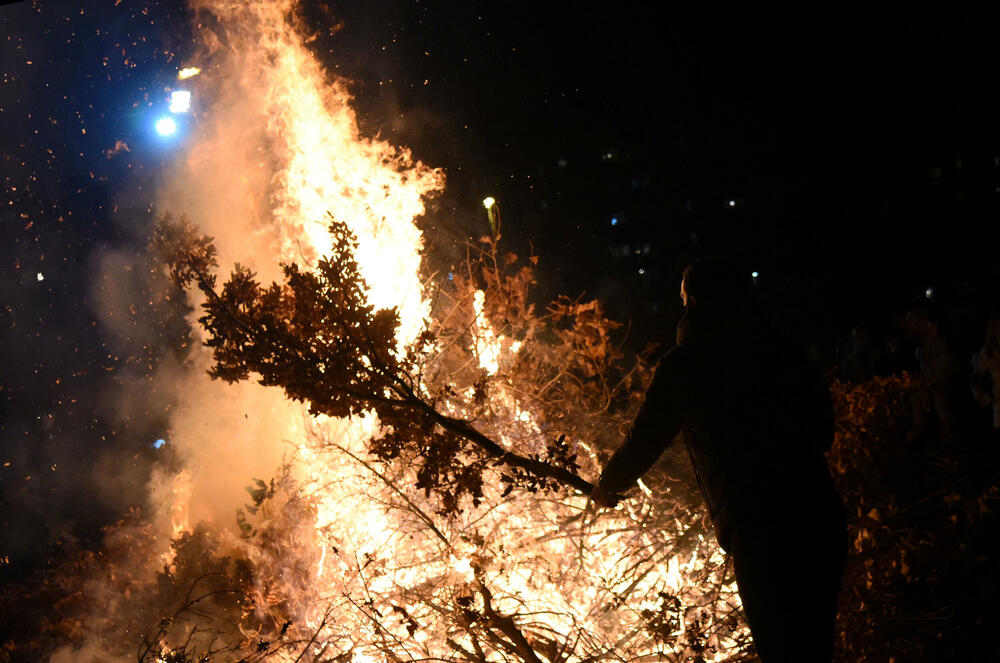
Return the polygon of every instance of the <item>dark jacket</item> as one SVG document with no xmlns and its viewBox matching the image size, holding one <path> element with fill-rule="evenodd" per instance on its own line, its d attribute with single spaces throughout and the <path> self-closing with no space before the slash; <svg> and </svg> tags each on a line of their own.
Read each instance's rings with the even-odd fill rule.
<svg viewBox="0 0 1000 663">
<path fill-rule="evenodd" d="M 660 360 L 644 403 L 623 445 L 615 452 L 601 476 L 600 485 L 610 493 L 625 490 L 650 467 L 681 430 L 721 545 L 729 551 L 734 528 L 747 527 L 759 534 L 772 529 L 841 523 L 840 506 L 823 454 L 832 444 L 834 425 L 829 392 L 821 377 L 799 352 L 750 316 L 695 308 L 687 313 L 677 329 L 677 345 Z"/>
</svg>

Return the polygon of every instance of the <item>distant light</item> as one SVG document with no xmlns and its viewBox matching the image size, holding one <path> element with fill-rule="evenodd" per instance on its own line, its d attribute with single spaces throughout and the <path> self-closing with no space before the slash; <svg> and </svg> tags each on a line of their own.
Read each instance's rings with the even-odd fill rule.
<svg viewBox="0 0 1000 663">
<path fill-rule="evenodd" d="M 178 79 L 183 80 L 197 75 L 201 72 L 200 68 L 196 67 L 188 67 L 181 69 L 178 73 Z"/>
<path fill-rule="evenodd" d="M 755 271 L 754 270 L 751 274 L 752 278 L 756 279 L 759 275 L 759 272 Z"/>
<path fill-rule="evenodd" d="M 617 217 L 612 217 L 610 221 L 611 225 L 613 226 L 617 225 L 619 220 L 618 219 Z"/>
<path fill-rule="evenodd" d="M 173 90 L 170 97 L 169 111 L 173 113 L 185 113 L 190 110 L 191 96 L 191 92 L 186 90 Z"/>
<path fill-rule="evenodd" d="M 39 283 L 40 282 L 44 280 L 44 276 L 42 272 L 38 272 L 36 275 L 36 279 Z"/>
<path fill-rule="evenodd" d="M 155 440 L 152 444 L 152 448 L 156 449 L 160 449 L 161 448 L 166 444 L 166 440 L 162 438 L 160 438 Z"/>
<path fill-rule="evenodd" d="M 736 203 L 736 201 L 734 200 L 730 200 L 729 199 L 728 204 L 731 207 L 735 207 Z"/>
<path fill-rule="evenodd" d="M 638 269 L 638 273 L 641 275 L 645 274 L 645 272 L 644 268 L 639 267 L 641 268 Z"/>
<path fill-rule="evenodd" d="M 926 298 L 929 299 L 933 298 L 934 294 L 934 291 L 932 287 L 927 287 L 924 293 Z"/>
<path fill-rule="evenodd" d="M 177 124 L 171 117 L 163 117 L 156 121 L 155 128 L 157 132 L 162 136 L 169 136 L 174 134 L 177 130 Z"/>
<path fill-rule="evenodd" d="M 484 198 L 482 202 L 485 208 L 488 210 L 492 208 L 495 205 L 496 201 L 492 196 L 487 196 L 489 197 Z"/>
</svg>

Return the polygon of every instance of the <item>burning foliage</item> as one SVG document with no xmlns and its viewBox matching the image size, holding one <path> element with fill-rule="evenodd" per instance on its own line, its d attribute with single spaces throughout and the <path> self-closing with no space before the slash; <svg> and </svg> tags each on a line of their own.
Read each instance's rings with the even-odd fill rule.
<svg viewBox="0 0 1000 663">
<path fill-rule="evenodd" d="M 435 292 L 432 319 L 409 348 L 397 348 L 394 311 L 376 310 L 365 301 L 366 287 L 353 259 L 355 239 L 343 223 L 331 222 L 334 252 L 309 273 L 292 264 L 284 265 L 285 284 L 263 287 L 241 267 L 216 291 L 213 245 L 186 225 L 163 221 L 152 241 L 180 288 L 195 284 L 204 296 L 200 318 L 214 362 L 210 374 L 228 381 L 255 379 L 267 386 L 281 386 L 289 398 L 307 403 L 311 417 L 309 452 L 324 462 L 347 462 L 365 470 L 369 504 L 356 507 L 380 521 L 375 529 L 395 545 L 405 531 L 407 548 L 355 551 L 353 560 L 343 558 L 351 544 L 332 532 L 319 532 L 320 561 L 307 549 L 286 550 L 270 559 L 271 572 L 305 555 L 304 577 L 333 563 L 364 591 L 358 598 L 341 589 L 360 623 L 355 631 L 330 639 L 327 616 L 306 618 L 325 648 L 403 657 L 415 655 L 562 661 L 619 651 L 721 654 L 721 641 L 732 638 L 737 652 L 748 643 L 724 557 L 705 536 L 698 511 L 668 494 L 652 494 L 614 518 L 615 528 L 597 527 L 584 506 L 589 485 L 575 470 L 596 474 L 600 449 L 611 446 L 636 409 L 652 369 L 647 357 L 625 368 L 612 338 L 618 326 L 602 316 L 599 303 L 557 299 L 539 316 L 530 302 L 533 269 L 497 252 L 496 238 L 486 238 L 470 255 L 463 274 L 444 282 Z M 336 437 L 323 421 L 375 416 L 364 454 Z M 266 591 L 285 607 L 270 622 L 300 624 L 302 589 Z M 344 505 L 312 495 L 315 514 L 299 522 L 343 517 Z M 271 521 L 256 527 L 241 513 L 244 541 L 283 526 Z M 256 517 L 273 490 L 259 483 L 251 510 Z M 330 598 L 311 596 L 318 607 Z"/>
<path fill-rule="evenodd" d="M 417 467 L 418 484 L 428 496 L 434 490 L 442 500 L 441 514 L 456 512 L 463 497 L 469 496 L 477 507 L 482 497 L 482 475 L 489 459 L 506 468 L 500 479 L 511 489 L 516 485 L 535 489 L 565 484 L 586 492 L 592 486 L 573 472 L 578 466 L 563 437 L 545 446 L 545 454 L 523 455 L 500 445 L 469 423 L 486 408 L 489 376 L 480 371 L 472 385 L 452 382 L 453 373 L 441 368 L 450 359 L 435 352 L 439 338 L 428 328 L 408 348 L 397 350 L 396 334 L 398 319 L 394 309 L 375 310 L 366 300 L 367 287 L 353 258 L 358 242 L 345 224 L 334 221 L 330 224 L 333 252 L 319 261 L 315 271 L 306 271 L 294 264 L 283 265 L 285 284 L 262 287 L 249 270 L 238 266 L 218 292 L 211 271 L 216 253 L 210 239 L 194 237 L 191 225 L 175 226 L 164 220 L 154 232 L 153 247 L 167 261 L 168 269 L 180 290 L 195 282 L 206 298 L 200 323 L 205 328 L 214 363 L 208 374 L 232 383 L 252 376 L 263 386 L 281 386 L 291 400 L 307 403 L 310 415 L 345 418 L 371 411 L 377 416 L 381 427 L 369 448 L 382 462 L 404 457 Z M 582 359 L 598 365 L 584 365 L 590 376 L 565 370 L 559 380 L 566 383 L 571 377 L 595 379 L 612 365 L 596 356 L 594 349 Z M 500 291 L 511 300 L 504 312 L 527 314 L 523 309 L 526 292 Z M 562 302 L 558 317 L 565 317 L 570 308 Z M 467 326 L 460 313 L 454 322 Z M 468 365 L 467 347 L 460 361 Z M 451 341 L 449 348 L 462 347 Z"/>
</svg>

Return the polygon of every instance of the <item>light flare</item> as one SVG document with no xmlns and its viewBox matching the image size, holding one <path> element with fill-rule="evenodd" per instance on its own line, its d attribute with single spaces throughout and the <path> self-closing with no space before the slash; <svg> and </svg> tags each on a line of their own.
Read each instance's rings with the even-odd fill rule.
<svg viewBox="0 0 1000 663">
<path fill-rule="evenodd" d="M 187 90 L 174 90 L 171 92 L 168 110 L 172 113 L 186 113 L 190 110 L 191 104 L 191 92 Z"/>
<path fill-rule="evenodd" d="M 177 123 L 173 118 L 167 117 L 161 117 L 155 121 L 155 129 L 158 134 L 165 137 L 171 136 L 177 132 Z"/>
</svg>

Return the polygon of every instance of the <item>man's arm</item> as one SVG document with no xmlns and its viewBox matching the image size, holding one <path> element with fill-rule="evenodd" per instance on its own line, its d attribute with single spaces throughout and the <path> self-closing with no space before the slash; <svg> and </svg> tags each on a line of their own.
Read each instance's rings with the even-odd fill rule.
<svg viewBox="0 0 1000 663">
<path fill-rule="evenodd" d="M 677 435 L 681 423 L 682 393 L 680 389 L 682 378 L 679 361 L 682 357 L 681 349 L 677 348 L 664 357 L 658 366 L 652 383 L 646 393 L 644 402 L 624 442 L 615 452 L 604 469 L 592 495 L 592 499 L 599 504 L 609 505 L 613 503 L 613 494 L 626 490 L 652 466 Z"/>
</svg>

